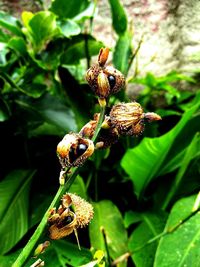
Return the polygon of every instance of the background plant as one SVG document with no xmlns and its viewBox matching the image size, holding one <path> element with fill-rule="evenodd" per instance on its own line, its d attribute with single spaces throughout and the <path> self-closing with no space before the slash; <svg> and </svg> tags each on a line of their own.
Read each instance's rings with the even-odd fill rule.
<svg viewBox="0 0 200 267">
<path fill-rule="evenodd" d="M 110 1 L 113 28 L 118 37 L 116 45 L 113 49 L 113 62 L 116 68 L 124 73 L 130 83 L 144 85 L 143 89 L 136 99 L 145 107 L 145 111 L 154 111 L 163 116 L 162 122 L 146 127 L 144 135 L 137 138 L 125 137 L 110 149 L 99 151 L 83 166 L 70 191 L 94 202 L 95 216 L 89 228 L 89 232 L 85 230 L 78 232 L 82 249 L 79 251 L 74 238 L 70 237 L 64 240 L 53 242 L 42 256 L 47 266 L 78 266 L 89 263 L 99 266 L 101 261 L 109 263 L 115 260 L 118 266 L 198 266 L 198 247 L 200 242 L 199 223 L 199 202 L 197 196 L 199 189 L 199 110 L 200 96 L 198 90 L 178 91 L 181 82 L 186 81 L 191 85 L 196 83 L 195 79 L 175 72 L 159 78 L 150 73 L 145 77 L 132 77 L 131 63 L 136 56 L 137 48 L 132 47 L 132 33 L 128 26 L 126 15 L 120 1 Z M 92 56 L 97 55 L 103 44 L 92 36 L 92 22 L 97 10 L 96 1 L 67 1 L 55 0 L 48 9 L 37 13 L 23 12 L 20 20 L 2 12 L 0 14 L 0 85 L 1 89 L 0 106 L 1 147 L 2 157 L 1 162 L 0 203 L 0 254 L 0 266 L 10 266 L 30 237 L 52 199 L 58 187 L 58 176 L 60 168 L 55 152 L 57 143 L 68 131 L 78 131 L 98 110 L 97 102 L 84 79 L 85 72 L 90 64 Z M 129 98 L 125 92 L 121 92 L 110 98 L 109 106 L 120 101 L 125 101 Z M 45 240 L 49 237 L 46 231 L 40 240 Z M 28 266 L 36 260 L 31 258 Z M 92 245 L 93 251 L 88 250 Z"/>
</svg>

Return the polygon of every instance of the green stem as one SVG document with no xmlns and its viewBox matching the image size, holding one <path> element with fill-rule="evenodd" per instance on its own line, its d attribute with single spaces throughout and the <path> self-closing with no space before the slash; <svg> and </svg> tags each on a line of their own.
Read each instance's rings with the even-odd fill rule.
<svg viewBox="0 0 200 267">
<path fill-rule="evenodd" d="M 78 173 L 79 169 L 80 168 L 76 167 L 68 178 L 65 184 L 60 186 L 55 196 L 47 210 L 44 215 L 40 223 L 36 229 L 34 233 L 26 245 L 21 252 L 16 260 L 13 264 L 12 267 L 20 267 L 24 266 L 39 239 L 45 228 L 49 215 L 49 211 L 57 205 L 57 204 L 60 200 L 62 195 L 69 190 L 70 187 L 73 183 Z M 101 108 L 101 111 L 99 119 L 93 138 L 92 139 L 94 143 L 96 139 L 101 128 L 101 125 L 103 121 L 105 112 L 105 107 Z"/>
<path fill-rule="evenodd" d="M 101 126 L 104 119 L 105 112 L 105 108 L 107 107 L 103 106 L 105 107 L 101 107 L 100 116 L 96 127 L 94 135 L 92 139 L 93 142 L 95 142 L 95 140 L 96 140 L 100 130 L 101 130 Z"/>
</svg>

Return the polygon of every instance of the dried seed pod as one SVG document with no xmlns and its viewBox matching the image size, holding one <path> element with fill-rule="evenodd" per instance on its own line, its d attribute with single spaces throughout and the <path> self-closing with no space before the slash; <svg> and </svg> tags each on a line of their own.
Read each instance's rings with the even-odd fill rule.
<svg viewBox="0 0 200 267">
<path fill-rule="evenodd" d="M 111 94 L 116 93 L 120 90 L 125 86 L 125 79 L 122 73 L 111 66 L 104 66 L 107 60 L 108 54 L 108 49 L 106 48 L 100 50 L 98 60 L 98 64 L 95 65 L 89 68 L 86 74 L 86 79 L 89 85 L 96 95 L 101 98 L 106 98 Z"/>
<path fill-rule="evenodd" d="M 119 135 L 116 129 L 112 128 L 110 122 L 110 118 L 107 116 L 105 116 L 105 118 L 102 124 L 102 128 L 98 137 L 98 143 L 100 142 L 102 143 L 101 146 L 97 146 L 97 148 L 105 148 L 110 147 L 110 146 L 118 141 Z M 94 115 L 94 119 L 89 122 L 84 126 L 83 127 L 79 133 L 82 137 L 86 137 L 91 139 L 93 136 L 99 119 L 100 113 L 97 113 Z"/>
<path fill-rule="evenodd" d="M 88 139 L 84 138 L 83 138 L 78 134 L 72 133 L 64 136 L 64 137 L 57 147 L 57 154 L 61 164 L 62 168 L 64 168 L 74 166 L 79 166 L 83 164 L 87 158 L 91 156 L 93 154 L 94 150 L 94 145 L 92 141 Z"/>
<path fill-rule="evenodd" d="M 49 235 L 52 240 L 60 239 L 67 236 L 73 232 L 77 225 L 76 216 L 73 212 L 69 211 L 67 211 L 65 215 L 64 212 L 59 216 L 59 220 L 54 221 L 50 223 L 54 223 L 49 227 Z"/>
<path fill-rule="evenodd" d="M 113 107 L 110 113 L 110 120 L 112 127 L 116 128 L 120 135 L 139 135 L 143 132 L 144 128 L 144 125 L 145 121 L 152 122 L 150 121 L 159 120 L 162 118 L 160 116 L 154 113 L 144 113 L 142 108 L 140 104 L 136 102 L 131 102 L 133 103 L 121 103 L 114 106 Z"/>
<path fill-rule="evenodd" d="M 74 232 L 76 233 L 77 228 L 81 228 L 88 225 L 88 224 L 91 220 L 93 217 L 93 209 L 92 205 L 80 197 L 74 194 L 69 193 L 62 196 L 62 203 L 58 209 L 52 209 L 50 213 L 50 218 L 49 216 L 48 221 L 50 226 L 49 228 L 50 238 L 53 239 L 60 239 Z M 73 205 L 73 211 L 70 210 L 71 205 Z"/>
</svg>

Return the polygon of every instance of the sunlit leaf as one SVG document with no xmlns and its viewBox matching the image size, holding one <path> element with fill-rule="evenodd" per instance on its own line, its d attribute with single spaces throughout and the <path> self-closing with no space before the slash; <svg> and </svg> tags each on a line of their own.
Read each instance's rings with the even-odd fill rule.
<svg viewBox="0 0 200 267">
<path fill-rule="evenodd" d="M 66 266 L 68 265 L 76 267 L 86 263 L 93 259 L 92 258 L 91 252 L 83 247 L 82 246 L 80 251 L 78 247 L 78 246 L 69 242 L 62 240 L 56 240 L 55 242 L 51 242 L 51 246 L 49 250 L 45 253 L 45 261 L 46 265 L 50 267 L 61 266 Z M 52 251 L 55 256 L 53 258 Z"/>
<path fill-rule="evenodd" d="M 72 20 L 68 19 L 63 21 L 62 21 L 58 24 L 62 34 L 66 37 L 69 37 L 74 35 L 78 35 L 81 31 L 81 29 L 79 25 L 75 22 Z"/>
<path fill-rule="evenodd" d="M 171 233 L 167 234 L 160 239 L 159 245 L 157 250 L 156 255 L 154 266 L 157 267 L 182 267 L 186 266 L 188 267 L 195 266 L 199 266 L 200 262 L 199 256 L 200 238 L 200 232 L 199 228 L 200 220 L 200 216 L 199 212 L 190 217 L 188 217 L 192 213 L 196 197 L 197 196 L 193 196 L 186 198 L 184 198 L 176 202 L 172 209 L 167 222 L 165 229 L 165 231 L 170 231 L 182 222 L 182 224 Z M 184 221 L 187 217 L 189 218 L 185 221 Z"/>
<path fill-rule="evenodd" d="M 138 197 L 143 194 L 145 189 L 151 180 L 158 175 L 160 169 L 175 139 L 187 123 L 199 106 L 199 104 L 189 110 L 184 114 L 182 118 L 176 126 L 170 131 L 164 135 L 160 137 L 154 138 L 144 138 L 142 142 L 136 147 L 127 151 L 122 159 L 121 164 L 124 169 L 130 177 L 134 184 L 135 193 Z"/>
<path fill-rule="evenodd" d="M 51 4 L 50 10 L 54 12 L 57 15 L 62 18 L 72 18 L 76 16 L 87 8 L 90 2 L 87 0 L 75 0 L 77 1 L 71 0 L 66 1 L 64 0 L 56 0 L 52 1 L 52 6 Z"/>
<path fill-rule="evenodd" d="M 114 259 L 128 252 L 128 246 L 127 248 L 128 240 L 127 233 L 124 226 L 122 217 L 118 209 L 110 200 L 104 200 L 94 204 L 94 217 L 89 226 L 89 230 L 91 243 L 94 248 L 98 250 L 103 250 L 106 255 L 105 242 L 102 231 L 103 228 L 110 255 Z M 125 262 L 122 262 L 120 266 L 126 266 Z"/>
<path fill-rule="evenodd" d="M 142 213 L 141 216 L 143 222 L 133 231 L 130 237 L 129 244 L 129 248 L 131 252 L 132 256 L 132 258 L 136 266 L 137 267 L 152 267 L 153 265 L 154 257 L 158 243 L 158 241 L 148 245 L 149 246 L 144 246 L 145 243 L 153 238 L 157 237 L 163 230 L 165 225 L 166 216 L 164 213 L 160 214 L 146 213 Z"/>
<path fill-rule="evenodd" d="M 127 17 L 124 9 L 122 3 L 121 5 L 120 0 L 109 0 L 110 5 L 111 7 L 112 15 L 113 27 L 117 34 L 122 34 L 126 31 L 127 27 Z"/>
<path fill-rule="evenodd" d="M 120 35 L 116 45 L 113 57 L 113 62 L 116 68 L 121 71 L 124 75 L 127 75 L 128 70 L 129 66 L 130 58 L 132 54 L 132 33 L 131 33 L 127 31 L 122 35 Z"/>
<path fill-rule="evenodd" d="M 24 33 L 28 36 L 32 44 L 35 51 L 36 52 L 37 52 L 44 48 L 44 47 L 54 36 L 58 35 L 59 31 L 56 22 L 56 15 L 48 11 L 41 11 L 37 13 L 29 20 L 26 30 L 27 29 Z"/>
<path fill-rule="evenodd" d="M 22 34 L 21 30 L 20 29 L 20 24 L 18 20 L 14 17 L 2 11 L 0 11 L 0 26 L 6 29 L 12 33 L 16 35 L 21 36 Z"/>
<path fill-rule="evenodd" d="M 20 55 L 25 55 L 26 51 L 27 51 L 26 48 L 26 44 L 24 39 L 20 37 L 13 37 L 9 40 L 8 45 L 8 47 L 12 49 Z"/>
<path fill-rule="evenodd" d="M 27 170 L 17 170 L 10 173 L 0 184 L 1 207 L 0 212 L 0 232 L 1 238 L 5 241 L 0 243 L 0 254 L 4 254 L 10 250 L 21 238 L 28 230 L 28 199 L 30 183 L 35 171 Z"/>
</svg>

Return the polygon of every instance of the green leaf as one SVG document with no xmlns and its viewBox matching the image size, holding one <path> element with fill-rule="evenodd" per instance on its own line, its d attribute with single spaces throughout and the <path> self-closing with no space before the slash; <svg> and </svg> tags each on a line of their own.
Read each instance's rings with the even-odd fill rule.
<svg viewBox="0 0 200 267">
<path fill-rule="evenodd" d="M 0 66 L 2 66 L 6 65 L 7 61 L 6 56 L 9 52 L 9 50 L 7 46 L 7 44 L 3 43 L 0 42 Z"/>
<path fill-rule="evenodd" d="M 72 18 L 76 16 L 83 11 L 89 6 L 90 2 L 87 0 L 75 0 L 77 1 L 71 0 L 67 0 L 69 1 L 63 0 L 53 0 L 50 9 L 52 11 L 61 18 Z"/>
<path fill-rule="evenodd" d="M 200 149 L 200 144 L 199 133 L 196 133 L 190 144 L 186 150 L 186 152 L 183 158 L 179 169 L 174 179 L 174 181 L 172 185 L 170 190 L 168 192 L 167 196 L 163 205 L 163 209 L 166 209 L 172 199 L 173 198 L 181 183 L 185 173 L 188 168 L 189 165 L 195 154 L 199 153 Z"/>
<path fill-rule="evenodd" d="M 11 113 L 10 109 L 7 102 L 2 98 L 0 98 L 0 122 L 2 122 L 6 120 L 10 117 Z"/>
<path fill-rule="evenodd" d="M 33 44 L 33 48 L 35 52 L 38 52 L 43 49 L 50 40 L 57 35 L 58 35 L 59 31 L 56 22 L 56 15 L 48 11 L 41 11 L 37 13 L 29 20 L 25 33 L 29 38 L 32 44 Z"/>
<path fill-rule="evenodd" d="M 187 147 L 177 154 L 169 161 L 165 164 L 161 170 L 160 169 L 159 175 L 163 175 L 167 173 L 171 172 L 175 170 L 181 166 L 183 162 L 183 159 L 187 151 L 187 150 L 192 143 L 190 143 Z M 196 142 L 196 148 L 190 156 L 191 156 L 191 160 L 196 158 L 200 156 L 200 139 L 198 136 L 198 140 L 194 141 Z"/>
<path fill-rule="evenodd" d="M 140 222 L 142 220 L 141 215 L 139 212 L 129 211 L 125 213 L 124 220 L 125 227 L 127 228 L 132 224 Z"/>
<path fill-rule="evenodd" d="M 126 76 L 128 72 L 129 66 L 130 58 L 132 54 L 132 33 L 131 33 L 127 31 L 122 35 L 120 36 L 117 42 L 114 53 L 113 58 L 113 63 L 118 70 L 119 70 Z"/>
<path fill-rule="evenodd" d="M 69 192 L 72 193 L 74 193 L 78 195 L 84 199 L 85 199 L 89 198 L 87 196 L 86 188 L 82 177 L 78 175 L 75 180 L 71 187 L 70 188 Z"/>
<path fill-rule="evenodd" d="M 72 36 L 77 35 L 81 32 L 81 29 L 79 25 L 75 22 L 73 20 L 67 19 L 68 20 L 61 21 L 58 25 L 61 32 L 64 36 L 68 38 Z"/>
<path fill-rule="evenodd" d="M 124 226 L 122 217 L 118 209 L 110 200 L 104 200 L 93 204 L 94 208 L 94 217 L 92 221 L 89 226 L 89 230 L 91 245 L 97 250 L 103 250 L 106 255 L 105 243 L 103 236 L 102 229 L 104 229 L 105 234 L 110 255 L 112 259 L 115 259 L 123 254 L 128 252 L 128 246 L 127 248 L 128 240 L 127 233 Z M 124 262 L 120 266 L 126 266 Z"/>
<path fill-rule="evenodd" d="M 20 29 L 20 24 L 18 20 L 14 17 L 2 11 L 0 11 L 0 27 L 2 27 L 6 29 L 12 33 L 19 36 L 22 36 L 22 33 Z"/>
<path fill-rule="evenodd" d="M 172 229 L 176 229 L 171 233 L 167 234 L 160 239 L 159 245 L 156 254 L 155 262 L 153 267 L 195 267 L 200 265 L 199 253 L 200 241 L 200 231 L 199 227 L 200 221 L 200 213 L 198 212 L 190 216 L 192 213 L 196 197 L 195 195 L 190 197 L 184 198 L 175 203 L 170 213 L 165 229 L 165 231 L 171 231 Z M 177 229 L 177 224 L 179 226 Z"/>
<path fill-rule="evenodd" d="M 61 63 L 64 65 L 72 64 L 74 65 L 80 62 L 79 61 L 79 60 L 87 57 L 86 52 L 86 43 L 88 47 L 88 53 L 90 57 L 98 54 L 100 49 L 103 45 L 102 43 L 97 41 L 91 36 L 86 35 L 86 36 L 83 35 L 79 37 L 79 39 L 75 43 L 69 46 L 63 54 L 61 58 Z"/>
<path fill-rule="evenodd" d="M 0 216 L 0 234 L 3 241 L 0 244 L 0 254 L 4 254 L 10 250 L 22 237 L 26 233 L 28 229 L 28 199 L 30 183 L 35 171 L 29 170 L 17 170 L 8 174 L 8 175 L 0 184 L 1 205 Z"/>
<path fill-rule="evenodd" d="M 50 267 L 61 266 L 68 266 L 68 265 L 76 267 L 86 263 L 91 260 L 92 260 L 92 256 L 90 251 L 89 250 L 82 247 L 80 251 L 78 247 L 78 246 L 66 241 L 60 240 L 56 240 L 55 242 L 51 242 L 51 249 L 48 250 L 45 254 L 45 264 Z M 56 257 L 52 257 L 52 251 L 54 251 L 54 254 L 57 256 L 57 260 L 55 259 Z"/>
<path fill-rule="evenodd" d="M 144 138 L 140 144 L 136 147 L 127 151 L 121 161 L 121 165 L 126 172 L 130 177 L 134 184 L 135 193 L 139 198 L 143 194 L 145 189 L 151 180 L 157 176 L 167 155 L 175 140 L 175 139 L 190 119 L 199 106 L 198 104 L 192 108 L 185 113 L 182 118 L 176 126 L 170 131 L 164 135 L 160 137 L 154 138 Z"/>
<path fill-rule="evenodd" d="M 19 37 L 13 37 L 9 40 L 8 45 L 8 47 L 12 49 L 20 55 L 25 55 L 27 51 L 26 48 L 26 44 L 23 38 Z"/>
<path fill-rule="evenodd" d="M 127 18 L 127 17 L 124 9 L 122 3 L 121 5 L 120 0 L 109 0 L 110 6 L 111 6 L 112 18 L 112 24 L 114 29 L 118 35 L 120 35 L 124 33 L 127 29 L 127 23 L 128 25 Z"/>
<path fill-rule="evenodd" d="M 154 242 L 148 245 L 143 247 L 144 244 L 153 238 L 155 238 L 163 231 L 165 224 L 166 218 L 166 214 L 164 213 L 157 214 L 149 213 L 142 213 L 141 216 L 143 222 L 133 231 L 130 237 L 129 244 L 129 248 L 131 252 L 132 256 L 132 258 L 136 266 L 137 267 L 152 267 L 153 265 L 153 261 L 156 250 L 158 243 L 159 242 Z"/>
</svg>

